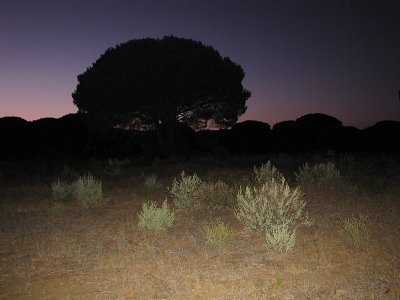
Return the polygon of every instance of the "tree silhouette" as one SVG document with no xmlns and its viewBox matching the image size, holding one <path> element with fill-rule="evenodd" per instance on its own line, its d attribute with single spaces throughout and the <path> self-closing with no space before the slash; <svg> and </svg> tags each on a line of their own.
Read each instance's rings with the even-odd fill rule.
<svg viewBox="0 0 400 300">
<path fill-rule="evenodd" d="M 217 128 L 225 128 L 233 125 L 246 110 L 245 104 L 251 93 L 242 87 L 244 72 L 240 65 L 233 62 L 227 57 L 223 57 L 214 49 L 199 42 L 189 39 L 167 36 L 161 39 L 148 38 L 132 40 L 109 49 L 82 74 L 78 76 L 78 85 L 72 96 L 80 112 L 90 113 L 113 125 L 134 126 L 144 129 L 155 129 L 159 145 L 164 149 L 173 152 L 177 122 L 185 123 L 195 129 L 204 129 L 211 120 Z"/>
</svg>

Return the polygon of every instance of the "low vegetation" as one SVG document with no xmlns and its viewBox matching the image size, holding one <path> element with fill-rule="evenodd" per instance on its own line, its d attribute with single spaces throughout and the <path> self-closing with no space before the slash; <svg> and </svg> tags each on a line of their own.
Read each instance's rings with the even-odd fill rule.
<svg viewBox="0 0 400 300">
<path fill-rule="evenodd" d="M 368 247 L 370 239 L 370 235 L 366 223 L 368 218 L 364 215 L 360 214 L 356 217 L 355 216 L 344 218 L 341 222 L 342 226 L 346 233 L 351 243 L 356 249 L 360 249 Z"/>
<path fill-rule="evenodd" d="M 288 224 L 284 223 L 276 224 L 272 225 L 265 231 L 265 235 L 266 243 L 274 250 L 280 252 L 285 252 L 289 251 L 294 247 L 295 243 L 296 233 L 296 229 L 290 229 Z"/>
<path fill-rule="evenodd" d="M 178 159 L 145 165 L 143 161 L 132 161 L 128 164 L 103 161 L 85 161 L 80 164 L 63 162 L 48 164 L 0 164 L 0 170 L 4 171 L 0 184 L 1 211 L 0 244 L 0 298 L 9 299 L 77 298 L 202 299 L 398 299 L 400 294 L 399 260 L 400 246 L 398 235 L 400 229 L 399 204 L 400 157 L 394 154 L 383 156 L 351 156 L 335 154 L 314 156 L 282 155 L 268 157 L 246 156 L 218 160 L 207 157 L 194 161 Z M 111 165 L 119 172 L 111 172 L 106 165 Z"/>
<path fill-rule="evenodd" d="M 235 236 L 234 232 L 230 228 L 230 227 L 223 222 L 221 221 L 220 221 L 213 225 L 207 225 L 203 227 L 203 231 L 204 239 L 206 244 L 216 248 L 217 250 L 221 251 L 231 242 L 232 242 Z"/>
<path fill-rule="evenodd" d="M 142 211 L 138 215 L 138 223 L 139 227 L 150 230 L 163 230 L 171 227 L 175 219 L 175 213 L 168 208 L 167 200 L 165 200 L 160 208 L 158 208 L 156 202 L 150 202 L 144 203 L 142 207 Z"/>
<path fill-rule="evenodd" d="M 202 182 L 199 188 L 199 198 L 201 202 L 201 205 L 205 206 L 210 209 L 217 208 L 231 207 L 234 205 L 236 196 L 236 191 L 223 181 L 221 179 L 216 181 Z"/>
<path fill-rule="evenodd" d="M 278 251 L 289 250 L 294 246 L 296 230 L 300 225 L 310 225 L 311 223 L 305 210 L 306 203 L 303 194 L 299 188 L 290 188 L 285 179 L 277 169 L 270 164 L 263 166 L 263 173 L 269 176 L 265 176 L 265 181 L 257 180 L 259 182 L 265 182 L 259 186 L 248 186 L 240 189 L 237 195 L 237 206 L 235 210 L 235 217 L 250 231 L 260 232 L 265 233 L 267 244 Z M 256 175 L 259 174 L 255 168 Z M 268 173 L 265 169 L 269 170 Z"/>
<path fill-rule="evenodd" d="M 152 197 L 161 189 L 162 185 L 157 176 L 153 174 L 145 177 L 143 186 L 140 187 L 140 191 L 144 197 Z"/>
<path fill-rule="evenodd" d="M 194 207 L 197 203 L 200 197 L 200 189 L 202 181 L 196 174 L 190 175 L 186 175 L 183 170 L 181 174 L 181 179 L 174 178 L 171 188 L 169 190 L 173 200 L 176 209 L 189 209 Z"/>
<path fill-rule="evenodd" d="M 255 178 L 256 182 L 260 184 L 264 184 L 265 182 L 269 182 L 273 179 L 277 181 L 281 181 L 284 177 L 282 173 L 273 165 L 272 165 L 270 161 L 269 160 L 266 164 L 262 164 L 258 169 L 255 165 L 254 170 Z"/>
<path fill-rule="evenodd" d="M 322 187 L 326 187 L 333 186 L 341 182 L 342 178 L 340 171 L 337 168 L 335 164 L 331 162 L 325 163 L 318 163 L 311 166 L 307 163 L 306 163 L 300 168 L 298 172 L 295 172 L 296 179 L 298 184 L 302 187 L 307 190 L 313 189 L 317 189 Z"/>
<path fill-rule="evenodd" d="M 51 186 L 54 199 L 64 201 L 72 200 L 76 200 L 82 207 L 87 208 L 93 208 L 102 206 L 108 203 L 109 199 L 104 197 L 103 196 L 102 188 L 102 184 L 101 180 L 96 179 L 91 173 L 80 177 L 75 181 L 71 183 L 61 181 L 58 179 L 52 183 L 52 186 Z"/>
<path fill-rule="evenodd" d="M 54 199 L 57 200 L 61 201 L 65 201 L 72 200 L 74 197 L 73 185 L 69 183 L 61 181 L 62 180 L 58 179 L 52 183 L 51 187 Z"/>
<path fill-rule="evenodd" d="M 102 188 L 102 184 L 101 180 L 97 180 L 92 174 L 88 174 L 78 178 L 78 180 L 74 182 L 73 186 L 74 188 L 73 193 L 75 197 L 79 204 L 86 208 L 90 208 L 99 207 L 105 205 L 110 199 L 103 197 Z"/>
</svg>

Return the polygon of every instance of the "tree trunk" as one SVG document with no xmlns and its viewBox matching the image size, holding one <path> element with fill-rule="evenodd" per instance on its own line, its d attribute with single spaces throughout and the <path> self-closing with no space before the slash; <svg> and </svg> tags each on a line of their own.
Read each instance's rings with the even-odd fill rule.
<svg viewBox="0 0 400 300">
<path fill-rule="evenodd" d="M 157 152 L 160 157 L 165 156 L 166 149 L 165 144 L 163 137 L 163 127 L 159 120 L 155 118 L 154 122 L 155 134 L 156 134 L 157 142 Z"/>
<path fill-rule="evenodd" d="M 155 118 L 153 121 L 158 145 L 158 152 L 161 157 L 170 157 L 175 155 L 175 149 L 176 127 L 176 117 L 174 114 L 170 114 L 168 117 L 161 121 Z"/>
</svg>

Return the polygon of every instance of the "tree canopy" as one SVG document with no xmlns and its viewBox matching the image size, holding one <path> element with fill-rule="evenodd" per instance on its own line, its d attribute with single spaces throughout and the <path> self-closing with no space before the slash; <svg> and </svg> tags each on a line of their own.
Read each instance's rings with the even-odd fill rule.
<svg viewBox="0 0 400 300">
<path fill-rule="evenodd" d="M 241 85 L 245 75 L 242 68 L 227 57 L 223 57 L 212 47 L 190 39 L 167 36 L 161 39 L 150 38 L 131 40 L 108 49 L 82 74 L 78 75 L 78 85 L 72 96 L 80 112 L 87 112 L 100 118 L 112 125 L 132 125 L 138 127 L 155 129 L 161 141 L 161 129 L 166 128 L 168 143 L 173 144 L 175 129 L 177 122 L 185 123 L 195 129 L 201 129 L 206 128 L 210 121 L 218 128 L 226 128 L 237 122 L 239 116 L 246 111 L 246 102 L 251 93 Z"/>
</svg>

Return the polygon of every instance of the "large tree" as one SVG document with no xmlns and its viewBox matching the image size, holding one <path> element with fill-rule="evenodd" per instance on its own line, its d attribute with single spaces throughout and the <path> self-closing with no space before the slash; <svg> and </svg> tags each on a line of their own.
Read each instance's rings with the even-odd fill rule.
<svg viewBox="0 0 400 300">
<path fill-rule="evenodd" d="M 212 47 L 190 39 L 167 36 L 161 39 L 149 38 L 132 40 L 109 49 L 82 74 L 78 75 L 78 85 L 72 96 L 80 112 L 87 112 L 102 119 L 113 126 L 120 125 L 124 126 L 131 125 L 138 127 L 156 129 L 159 145 L 173 152 L 176 127 L 178 122 L 184 123 L 195 129 L 206 128 L 210 121 L 218 128 L 226 128 L 237 122 L 239 116 L 246 111 L 246 102 L 251 93 L 242 87 L 244 72 L 240 65 L 233 62 L 227 57 L 223 57 Z M 166 138 L 161 132 L 166 132 Z"/>
</svg>

